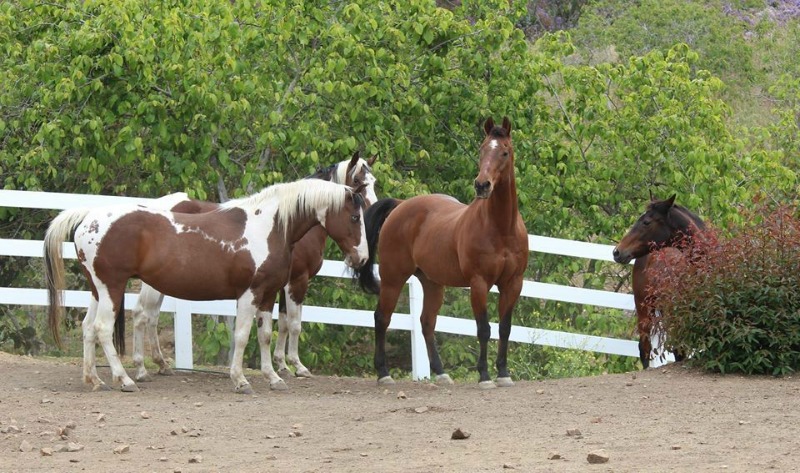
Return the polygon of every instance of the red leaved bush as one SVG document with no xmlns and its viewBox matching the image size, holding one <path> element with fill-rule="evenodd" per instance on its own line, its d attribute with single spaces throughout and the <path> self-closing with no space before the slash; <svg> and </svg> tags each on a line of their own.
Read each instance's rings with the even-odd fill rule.
<svg viewBox="0 0 800 473">
<path fill-rule="evenodd" d="M 707 369 L 722 372 L 762 373 L 780 375 L 796 371 L 800 365 L 800 222 L 792 209 L 782 207 L 773 210 L 763 209 L 748 216 L 747 225 L 733 232 L 732 236 L 723 238 L 708 231 L 693 240 L 691 248 L 684 250 L 684 257 L 659 266 L 650 301 L 662 314 L 653 324 L 666 334 L 666 344 L 675 351 L 689 355 L 694 362 Z"/>
</svg>

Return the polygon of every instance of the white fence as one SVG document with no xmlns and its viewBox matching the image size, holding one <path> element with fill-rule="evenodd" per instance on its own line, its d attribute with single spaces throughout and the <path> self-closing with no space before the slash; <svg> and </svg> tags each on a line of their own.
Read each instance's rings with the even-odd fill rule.
<svg viewBox="0 0 800 473">
<path fill-rule="evenodd" d="M 637 343 L 633 341 L 516 326 L 511 328 L 510 341 L 584 350 L 613 354 L 638 357 Z M 177 369 L 190 369 L 193 365 L 191 319 L 192 314 L 235 316 L 235 302 L 231 300 L 195 302 L 166 297 L 161 310 L 174 313 L 175 337 L 175 363 Z M 0 190 L 0 207 L 53 209 L 133 203 L 147 203 L 151 199 L 139 198 Z M 627 310 L 634 310 L 633 296 L 627 294 L 557 285 L 525 280 L 521 296 Z M 411 331 L 412 375 L 415 380 L 430 377 L 429 363 L 419 320 L 422 306 L 422 289 L 418 280 L 413 276 L 409 281 L 410 314 L 394 313 L 390 328 Z M 529 235 L 529 245 L 532 252 L 536 252 L 611 261 L 612 246 Z M 343 308 L 304 306 L 303 321 L 353 326 L 374 327 L 373 312 Z M 47 295 L 44 289 L 0 288 L 0 304 L 14 305 L 47 306 Z M 22 240 L 0 239 L 0 256 L 43 257 L 43 242 L 39 240 Z M 475 320 L 439 316 L 436 328 L 438 332 L 476 336 Z M 318 276 L 349 278 L 345 265 L 341 262 L 326 260 Z M 65 291 L 65 306 L 88 308 L 90 294 L 86 291 Z M 76 258 L 73 244 L 64 244 L 64 257 Z M 126 294 L 126 308 L 135 306 L 137 294 Z M 492 338 L 498 339 L 498 323 L 491 323 Z M 651 361 L 651 366 L 658 366 L 661 362 L 657 358 Z M 275 309 L 273 316 L 278 317 Z"/>
</svg>

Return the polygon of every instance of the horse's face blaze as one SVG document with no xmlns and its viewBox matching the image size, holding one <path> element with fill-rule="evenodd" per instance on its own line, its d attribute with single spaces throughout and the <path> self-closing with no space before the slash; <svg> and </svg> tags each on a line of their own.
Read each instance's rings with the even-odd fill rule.
<svg viewBox="0 0 800 473">
<path fill-rule="evenodd" d="M 477 198 L 487 199 L 498 182 L 505 176 L 509 175 L 508 167 L 514 165 L 514 153 L 511 138 L 511 126 L 509 121 L 505 119 L 502 126 L 495 126 L 491 117 L 485 124 L 486 136 L 479 150 L 479 170 L 474 182 Z"/>
</svg>

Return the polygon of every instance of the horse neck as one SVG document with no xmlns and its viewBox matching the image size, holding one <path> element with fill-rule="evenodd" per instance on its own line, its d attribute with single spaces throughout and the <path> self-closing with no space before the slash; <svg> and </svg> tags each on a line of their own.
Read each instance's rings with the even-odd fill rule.
<svg viewBox="0 0 800 473">
<path fill-rule="evenodd" d="M 517 192 L 513 160 L 510 164 L 510 171 L 506 173 L 502 179 L 498 181 L 491 193 L 490 197 L 482 202 L 487 214 L 487 219 L 498 229 L 505 233 L 509 233 L 515 230 L 519 213 Z"/>
<path fill-rule="evenodd" d="M 294 244 L 302 238 L 315 227 L 320 227 L 322 236 L 321 240 L 323 243 L 326 233 L 322 228 L 316 214 L 310 213 L 307 215 L 294 215 L 287 224 L 286 233 L 287 240 L 290 244 Z"/>
</svg>

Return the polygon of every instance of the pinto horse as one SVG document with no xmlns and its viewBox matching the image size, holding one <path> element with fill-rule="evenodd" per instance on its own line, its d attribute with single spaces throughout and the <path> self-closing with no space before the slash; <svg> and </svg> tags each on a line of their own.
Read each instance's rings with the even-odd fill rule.
<svg viewBox="0 0 800 473">
<path fill-rule="evenodd" d="M 293 245 L 291 271 L 287 284 L 281 289 L 279 299 L 278 335 L 273 357 L 277 373 L 290 372 L 286 363 L 287 359 L 295 368 L 295 375 L 299 377 L 310 377 L 311 373 L 302 363 L 299 357 L 298 348 L 302 317 L 303 302 L 308 290 L 309 280 L 318 273 L 322 266 L 327 233 L 323 227 L 315 226 Z M 157 324 L 164 295 L 150 286 L 143 284 L 138 301 L 132 312 L 134 330 L 133 339 L 134 347 L 133 360 L 135 372 L 133 379 L 138 382 L 151 380 L 144 364 L 144 341 L 146 333 L 149 340 L 153 361 L 159 366 L 158 374 L 172 374 L 172 370 L 162 353 L 158 339 Z M 378 200 L 374 190 L 376 180 L 370 169 L 377 157 L 363 160 L 357 152 L 349 159 L 318 170 L 307 179 L 320 179 L 363 189 L 363 196 L 367 207 Z M 219 204 L 190 199 L 184 194 L 185 198 L 179 198 L 169 210 L 182 213 L 201 213 L 218 210 Z M 124 317 L 117 317 L 115 334 L 124 332 Z M 278 383 L 272 389 L 283 389 L 286 384 Z M 155 205 L 163 205 L 160 198 Z M 116 338 L 124 340 L 124 335 Z"/>
<path fill-rule="evenodd" d="M 418 276 L 424 291 L 421 324 L 432 371 L 436 374 L 436 381 L 453 382 L 444 370 L 437 350 L 434 332 L 438 311 L 442 304 L 445 286 L 469 287 L 480 347 L 478 366 L 481 387 L 512 386 L 513 382 L 507 368 L 507 354 L 513 309 L 520 295 L 529 252 L 527 231 L 518 209 L 510 120 L 506 116 L 501 126 L 496 126 L 490 117 L 484 124 L 485 138 L 480 148 L 479 172 L 474 182 L 476 197 L 471 204 L 466 205 L 447 195 L 422 195 L 407 200 L 381 199 L 367 211 L 367 236 L 370 250 L 368 262 L 356 273 L 361 287 L 368 292 L 379 293 L 379 302 L 375 314 L 375 364 L 379 383 L 393 383 L 386 363 L 385 336 L 400 293 L 408 278 L 413 275 Z M 499 341 L 496 367 L 498 372 L 497 385 L 490 379 L 487 360 L 487 344 L 490 337 L 490 326 L 487 313 L 488 292 L 494 284 L 499 288 Z M 376 245 L 380 260 L 380 284 L 376 281 L 373 269 Z"/>
<path fill-rule="evenodd" d="M 77 255 L 91 288 L 92 297 L 83 325 L 84 347 L 83 380 L 97 389 L 108 389 L 96 373 L 95 344 L 100 341 L 112 371 L 114 382 L 120 381 L 123 391 L 137 391 L 138 387 L 125 371 L 112 342 L 114 319 L 123 299 L 127 280 L 137 277 L 160 292 L 187 300 L 237 299 L 237 309 L 233 359 L 229 373 L 238 393 L 253 393 L 242 371 L 243 354 L 254 316 L 258 319 L 258 335 L 261 351 L 261 371 L 272 385 L 283 382 L 272 367 L 269 348 L 272 332 L 271 311 L 278 292 L 289 278 L 292 245 L 315 226 L 322 225 L 346 255 L 345 262 L 352 267 L 360 267 L 368 256 L 363 219 L 363 199 L 357 189 L 321 180 L 303 180 L 290 183 L 273 185 L 252 196 L 223 203 L 218 211 L 196 214 L 188 214 L 130 205 L 90 209 L 65 210 L 55 218 L 46 232 L 44 254 L 49 302 L 49 324 L 56 343 L 60 345 L 59 325 L 64 277 L 64 265 L 61 253 L 62 244 L 73 231 Z"/>
<path fill-rule="evenodd" d="M 626 264 L 635 259 L 632 275 L 632 283 L 637 319 L 637 329 L 639 333 L 639 348 L 640 360 L 644 369 L 648 368 L 653 352 L 651 333 L 657 310 L 650 302 L 653 282 L 666 266 L 674 264 L 693 250 L 693 242 L 706 227 L 702 219 L 684 207 L 674 203 L 675 194 L 664 200 L 651 200 L 646 209 L 633 226 L 613 250 L 613 257 L 616 262 Z M 676 359 L 680 360 L 681 356 L 676 353 Z"/>
</svg>

